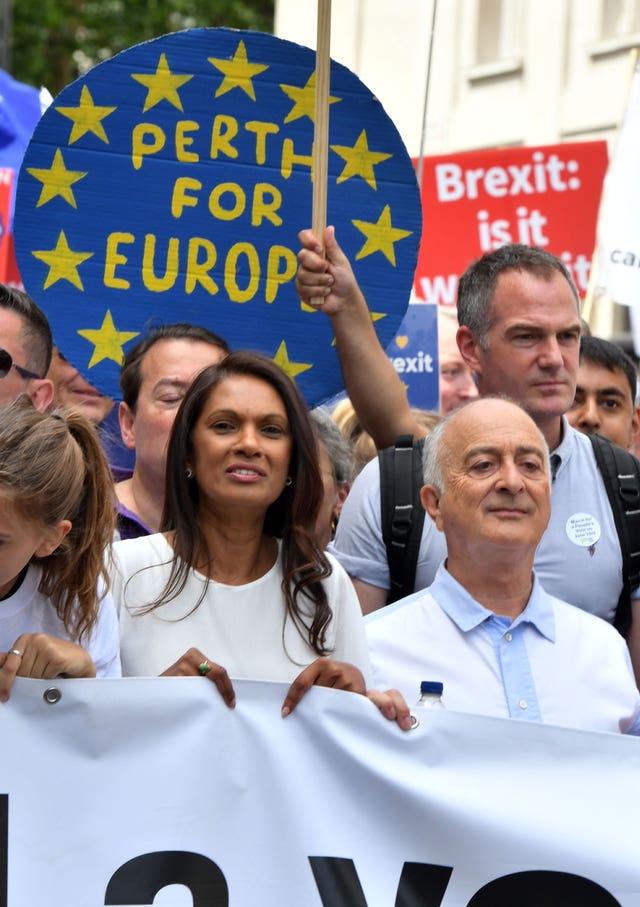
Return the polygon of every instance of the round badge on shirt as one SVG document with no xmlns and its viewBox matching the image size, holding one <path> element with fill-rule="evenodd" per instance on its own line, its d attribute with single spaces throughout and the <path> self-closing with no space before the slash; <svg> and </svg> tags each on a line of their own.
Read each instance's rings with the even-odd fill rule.
<svg viewBox="0 0 640 907">
<path fill-rule="evenodd" d="M 585 513 L 576 513 L 568 518 L 566 525 L 566 533 L 571 542 L 580 547 L 591 548 L 597 543 L 601 536 L 601 528 L 599 523 L 596 518 L 589 514 Z"/>
</svg>

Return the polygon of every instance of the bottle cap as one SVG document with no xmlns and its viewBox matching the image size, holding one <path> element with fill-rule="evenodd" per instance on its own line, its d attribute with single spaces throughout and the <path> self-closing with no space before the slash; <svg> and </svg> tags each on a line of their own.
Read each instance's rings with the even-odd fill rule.
<svg viewBox="0 0 640 907">
<path fill-rule="evenodd" d="M 422 681 L 420 687 L 420 691 L 421 695 L 428 694 L 442 695 L 443 691 L 443 683 L 434 681 Z"/>
</svg>

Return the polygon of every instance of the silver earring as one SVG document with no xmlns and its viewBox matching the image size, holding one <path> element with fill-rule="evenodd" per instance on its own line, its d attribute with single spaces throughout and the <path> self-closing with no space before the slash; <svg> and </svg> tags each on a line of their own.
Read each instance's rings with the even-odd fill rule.
<svg viewBox="0 0 640 907">
<path fill-rule="evenodd" d="M 287 476 L 285 483 L 285 486 L 290 486 L 293 484 L 293 480 L 291 476 Z"/>
<path fill-rule="evenodd" d="M 185 471 L 185 475 L 187 479 L 192 479 L 194 474 L 191 468 L 187 467 Z"/>
</svg>

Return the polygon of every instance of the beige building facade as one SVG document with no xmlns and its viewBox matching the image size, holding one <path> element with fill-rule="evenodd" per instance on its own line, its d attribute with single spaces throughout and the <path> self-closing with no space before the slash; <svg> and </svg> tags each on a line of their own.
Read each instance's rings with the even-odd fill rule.
<svg viewBox="0 0 640 907">
<path fill-rule="evenodd" d="M 424 153 L 431 154 L 515 145 L 528 145 L 613 137 L 623 109 L 630 70 L 630 49 L 640 45 L 640 0 L 440 0 L 436 4 Z M 398 128 L 411 154 L 418 155 L 422 144 L 425 91 L 435 0 L 333 0 L 331 56 L 354 71 L 381 101 Z M 316 37 L 316 0 L 276 0 L 275 34 L 314 48 Z"/>
<path fill-rule="evenodd" d="M 630 79 L 632 50 L 640 45 L 640 0 L 367 0 L 333 0 L 331 56 L 354 71 L 380 100 L 398 128 L 412 157 L 500 147 L 550 144 L 605 138 L 612 153 Z M 276 0 L 275 33 L 279 36 L 314 48 L 316 40 L 316 0 Z M 590 317 L 593 331 L 628 343 L 628 317 L 625 308 L 601 305 Z"/>
</svg>

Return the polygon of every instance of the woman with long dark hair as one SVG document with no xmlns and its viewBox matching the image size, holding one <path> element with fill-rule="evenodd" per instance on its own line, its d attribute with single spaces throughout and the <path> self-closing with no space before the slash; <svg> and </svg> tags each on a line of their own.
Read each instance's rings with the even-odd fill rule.
<svg viewBox="0 0 640 907">
<path fill-rule="evenodd" d="M 148 537 L 116 543 L 114 550 L 113 594 L 120 614 L 123 675 L 204 675 L 215 682 L 229 706 L 235 701 L 230 677 L 294 681 L 298 695 L 314 682 L 364 692 L 369 663 L 360 609 L 349 577 L 315 541 L 315 523 L 323 492 L 315 438 L 303 398 L 287 375 L 270 360 L 255 353 L 232 353 L 224 361 L 201 372 L 184 398 L 174 424 L 168 450 L 163 532 Z"/>
</svg>

